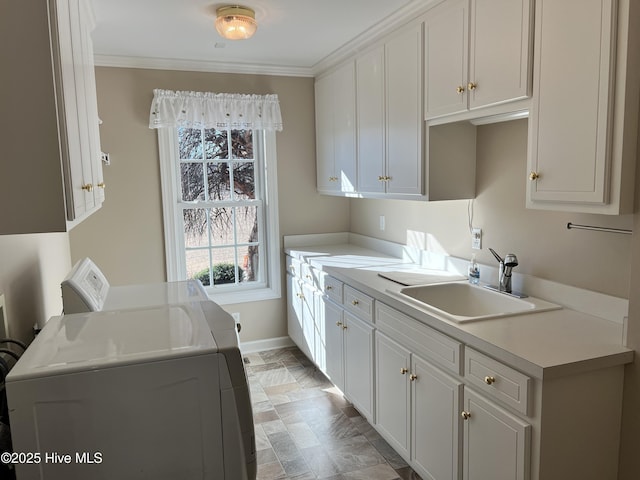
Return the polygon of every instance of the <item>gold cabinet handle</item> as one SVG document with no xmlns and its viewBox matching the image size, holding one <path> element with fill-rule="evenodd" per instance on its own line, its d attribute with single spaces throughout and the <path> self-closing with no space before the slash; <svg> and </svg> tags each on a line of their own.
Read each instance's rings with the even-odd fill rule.
<svg viewBox="0 0 640 480">
<path fill-rule="evenodd" d="M 456 89 L 457 93 L 460 94 L 464 93 L 465 89 L 465 87 L 463 86 L 458 86 Z"/>
<path fill-rule="evenodd" d="M 343 323 L 342 328 L 344 330 L 346 330 L 348 328 L 346 324 L 345 326 Z"/>
<path fill-rule="evenodd" d="M 419 377 L 415 374 L 411 374 L 409 378 L 412 382 L 416 380 Z"/>
<path fill-rule="evenodd" d="M 531 181 L 535 181 L 535 180 L 539 179 L 540 176 L 538 172 L 532 171 L 529 174 L 529 178 Z"/>
<path fill-rule="evenodd" d="M 384 181 L 384 178 L 386 177 L 382 176 L 378 176 L 378 180 L 380 181 Z"/>
<path fill-rule="evenodd" d="M 302 293 L 298 293 L 296 294 L 298 298 L 303 299 L 305 298 L 303 294 Z"/>
<path fill-rule="evenodd" d="M 359 305 L 359 301 L 358 300 L 354 300 L 351 302 L 353 306 L 355 306 Z"/>
<path fill-rule="evenodd" d="M 492 385 L 496 381 L 495 377 L 491 376 L 485 376 L 484 378 L 484 382 L 488 385 Z"/>
<path fill-rule="evenodd" d="M 97 184 L 98 187 L 104 189 L 106 188 L 106 184 L 103 182 L 101 182 Z"/>
<path fill-rule="evenodd" d="M 82 185 L 81 189 L 84 190 L 88 192 L 92 192 L 93 188 L 93 185 L 91 184 L 84 184 L 86 185 Z"/>
<path fill-rule="evenodd" d="M 468 90 L 472 91 L 476 89 L 477 88 L 477 84 L 473 83 L 474 82 L 469 82 L 467 86 Z"/>
<path fill-rule="evenodd" d="M 328 284 L 325 288 L 325 290 L 329 291 L 333 290 L 333 286 L 329 285 Z"/>
<path fill-rule="evenodd" d="M 403 375 L 406 375 L 404 374 L 408 373 L 408 369 L 403 367 L 403 368 L 400 369 L 400 373 Z"/>
<path fill-rule="evenodd" d="M 471 416 L 471 413 L 466 411 L 462 411 L 461 414 L 461 415 L 464 420 L 468 420 Z"/>
</svg>

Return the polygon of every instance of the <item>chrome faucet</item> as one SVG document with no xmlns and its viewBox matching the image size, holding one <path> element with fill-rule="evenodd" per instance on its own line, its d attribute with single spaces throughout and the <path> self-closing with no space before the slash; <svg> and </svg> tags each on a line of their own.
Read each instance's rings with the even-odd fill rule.
<svg viewBox="0 0 640 480">
<path fill-rule="evenodd" d="M 489 249 L 499 263 L 499 280 L 498 291 L 505 292 L 511 294 L 512 292 L 511 281 L 512 273 L 512 269 L 518 265 L 518 261 L 516 255 L 511 253 L 507 254 L 504 259 L 491 248 Z"/>
</svg>

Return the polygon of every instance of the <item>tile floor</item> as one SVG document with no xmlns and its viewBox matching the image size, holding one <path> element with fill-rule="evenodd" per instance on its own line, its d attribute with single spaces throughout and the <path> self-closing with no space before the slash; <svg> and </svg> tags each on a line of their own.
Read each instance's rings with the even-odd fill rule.
<svg viewBox="0 0 640 480">
<path fill-rule="evenodd" d="M 418 480 L 421 479 L 368 423 L 341 395 L 318 369 L 314 367 L 298 348 L 292 347 L 246 355 L 247 372 L 252 394 L 258 463 L 257 480 L 306 480 L 317 479 L 340 480 Z"/>
</svg>

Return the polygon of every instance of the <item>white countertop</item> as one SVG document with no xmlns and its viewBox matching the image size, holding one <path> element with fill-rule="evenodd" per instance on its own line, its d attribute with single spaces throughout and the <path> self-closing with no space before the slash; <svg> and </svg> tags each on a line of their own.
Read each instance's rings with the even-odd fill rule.
<svg viewBox="0 0 640 480">
<path fill-rule="evenodd" d="M 406 302 L 386 291 L 399 291 L 403 286 L 379 276 L 379 272 L 413 272 L 424 274 L 424 283 L 440 282 L 449 277 L 453 281 L 461 277 L 444 270 L 425 269 L 392 256 L 350 244 L 340 245 L 325 245 L 317 247 L 287 248 L 285 253 L 309 263 L 313 266 L 390 306 L 470 346 L 506 362 L 528 374 L 541 379 L 547 379 L 632 362 L 634 352 L 622 345 L 624 325 L 566 308 L 552 311 L 458 323 Z"/>
</svg>

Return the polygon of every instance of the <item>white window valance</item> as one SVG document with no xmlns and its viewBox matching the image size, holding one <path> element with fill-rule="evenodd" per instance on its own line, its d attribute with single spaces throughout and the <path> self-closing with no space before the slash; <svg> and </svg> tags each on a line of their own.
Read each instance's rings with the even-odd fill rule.
<svg viewBox="0 0 640 480">
<path fill-rule="evenodd" d="M 254 129 L 261 129 L 271 131 L 282 131 L 282 121 L 278 98 L 275 94 L 263 95 L 226 94 L 203 92 L 172 91 L 156 89 L 154 93 L 154 98 L 151 106 L 149 128 L 153 129 L 166 127 Z"/>
</svg>

